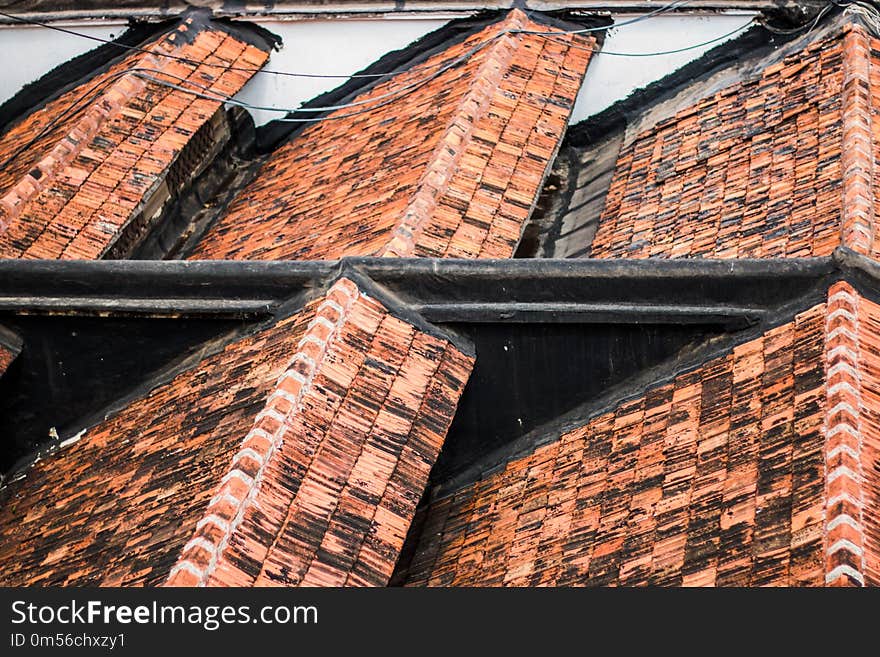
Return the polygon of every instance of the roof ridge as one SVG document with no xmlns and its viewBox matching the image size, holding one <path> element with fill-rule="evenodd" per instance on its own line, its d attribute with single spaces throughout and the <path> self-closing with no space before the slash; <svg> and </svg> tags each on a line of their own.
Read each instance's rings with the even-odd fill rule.
<svg viewBox="0 0 880 657">
<path fill-rule="evenodd" d="M 498 40 L 489 47 L 484 59 L 473 76 L 474 82 L 459 104 L 437 145 L 417 185 L 416 189 L 393 232 L 393 237 L 376 255 L 382 257 L 413 257 L 417 236 L 431 216 L 454 173 L 471 137 L 474 126 L 479 118 L 483 116 L 490 104 L 492 96 L 516 50 L 516 43 L 521 36 L 509 32 L 522 29 L 529 18 L 519 9 L 513 9 L 497 25 L 502 28 L 494 37 Z"/>
<path fill-rule="evenodd" d="M 146 82 L 138 76 L 124 73 L 93 101 L 83 115 L 26 174 L 0 197 L 0 232 L 5 231 L 22 213 L 27 205 L 76 158 L 98 133 L 102 127 L 135 97 L 146 89 Z M 167 67 L 167 59 L 156 54 L 155 50 L 163 50 L 165 55 L 171 53 L 193 37 L 185 34 L 191 28 L 192 19 L 182 22 L 173 30 L 165 34 L 148 46 L 150 53 L 139 52 L 133 57 L 133 61 L 161 72 Z M 89 82 L 101 79 L 99 75 L 92 78 Z M 177 41 L 176 36 L 184 37 Z"/>
<path fill-rule="evenodd" d="M 252 427 L 241 443 L 240 448 L 232 458 L 228 471 L 222 479 L 196 527 L 193 538 L 185 544 L 176 563 L 169 573 L 165 586 L 205 586 L 225 548 L 259 493 L 267 465 L 280 444 L 289 417 L 300 410 L 301 401 L 317 373 L 331 341 L 348 319 L 351 311 L 361 294 L 355 282 L 343 277 L 337 280 L 325 295 L 297 346 L 296 352 L 266 398 L 264 407 L 256 416 Z M 201 568 L 193 557 L 199 552 L 208 552 L 209 558 L 207 566 Z M 214 532 L 202 531 L 208 524 L 214 528 Z"/>
<path fill-rule="evenodd" d="M 842 116 L 842 141 L 841 168 L 843 199 L 841 214 L 841 244 L 865 255 L 872 255 L 877 237 L 874 228 L 874 148 L 872 131 L 871 74 L 871 49 L 866 30 L 858 23 L 849 23 L 844 29 L 841 112 Z"/>
<path fill-rule="evenodd" d="M 70 163 L 94 137 L 110 116 L 115 114 L 125 103 L 145 88 L 145 83 L 135 76 L 123 75 L 104 92 L 100 96 L 66 134 L 62 136 L 51 150 L 43 157 L 35 163 L 31 170 L 27 173 L 0 198 L 0 231 L 5 231 L 11 223 L 19 217 L 28 203 L 42 191 L 49 181 L 54 180 L 60 171 Z"/>
</svg>

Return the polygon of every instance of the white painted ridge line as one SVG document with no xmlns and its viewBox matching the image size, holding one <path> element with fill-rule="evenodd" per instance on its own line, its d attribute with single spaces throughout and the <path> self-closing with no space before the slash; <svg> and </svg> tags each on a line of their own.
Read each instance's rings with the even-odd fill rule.
<svg viewBox="0 0 880 657">
<path fill-rule="evenodd" d="M 829 416 L 832 416 L 840 412 L 845 412 L 853 416 L 857 421 L 859 416 L 858 412 L 852 405 L 847 402 L 838 402 L 829 412 Z"/>
<path fill-rule="evenodd" d="M 831 322 L 839 317 L 844 317 L 854 323 L 856 322 L 856 316 L 854 310 L 849 310 L 845 308 L 838 308 L 829 314 L 826 321 L 826 324 L 830 324 Z M 832 303 L 836 300 L 831 298 L 828 303 Z"/>
<path fill-rule="evenodd" d="M 276 399 L 282 399 L 288 402 L 294 406 L 297 402 L 297 398 L 286 391 L 281 389 L 276 390 L 268 397 L 267 402 L 271 402 Z"/>
<path fill-rule="evenodd" d="M 259 422 L 261 420 L 265 418 L 271 418 L 283 424 L 287 421 L 287 416 L 271 406 L 267 406 L 257 414 L 255 421 Z"/>
<path fill-rule="evenodd" d="M 249 458 L 261 465 L 263 464 L 265 459 L 265 455 L 259 453 L 255 450 L 249 447 L 242 449 L 238 452 L 233 460 L 235 462 L 243 458 Z"/>
<path fill-rule="evenodd" d="M 861 532 L 861 527 L 853 517 L 847 514 L 839 514 L 826 525 L 826 530 L 831 531 L 843 524 L 849 526 L 859 532 Z"/>
<path fill-rule="evenodd" d="M 855 506 L 860 508 L 862 504 L 860 500 L 847 493 L 841 493 L 829 499 L 826 506 L 831 506 L 841 502 L 847 502 Z"/>
<path fill-rule="evenodd" d="M 190 551 L 194 548 L 200 548 L 206 551 L 210 554 L 214 547 L 212 543 L 202 536 L 196 536 L 189 541 L 183 548 L 182 552 L 186 553 Z"/>
<path fill-rule="evenodd" d="M 832 366 L 828 370 L 828 376 L 829 378 L 841 372 L 845 372 L 851 376 L 854 380 L 858 380 L 857 370 L 853 364 L 849 362 L 839 362 Z"/>
<path fill-rule="evenodd" d="M 216 544 L 211 543 L 210 560 L 204 571 L 196 572 L 200 586 L 205 586 L 216 568 L 218 560 L 233 534 L 241 523 L 249 506 L 258 504 L 256 497 L 261 486 L 263 475 L 272 456 L 281 443 L 286 429 L 286 415 L 272 435 L 262 429 L 261 434 L 267 437 L 269 444 L 263 461 L 260 465 L 257 474 L 252 478 L 237 468 L 232 469 L 221 481 L 221 489 L 233 476 L 249 483 L 248 492 L 244 499 L 239 500 L 228 492 L 216 495 L 211 501 L 211 506 L 220 500 L 230 500 L 237 511 L 231 521 L 225 524 L 223 535 Z M 316 363 L 304 354 L 298 353 L 291 360 L 286 371 L 276 382 L 277 388 L 286 377 L 290 376 L 303 385 L 299 397 L 288 415 L 292 415 L 301 400 L 301 396 L 311 384 L 316 371 Z M 305 362 L 309 364 L 310 374 L 307 378 L 291 369 L 296 362 Z M 327 338 L 326 343 L 322 342 L 321 359 L 325 356 L 327 346 L 334 336 L 337 325 Z M 347 309 L 343 309 L 326 298 L 325 303 L 332 303 L 340 309 L 340 325 L 345 320 Z M 255 426 L 247 435 L 242 443 L 246 442 L 257 431 Z M 358 298 L 342 290 L 343 295 L 349 297 L 352 303 Z M 239 451 L 244 453 L 246 447 Z"/>
<path fill-rule="evenodd" d="M 196 531 L 200 530 L 210 523 L 222 531 L 226 531 L 229 526 L 228 522 L 217 514 L 210 514 L 198 522 L 196 526 Z"/>
<path fill-rule="evenodd" d="M 858 452 L 848 445 L 842 444 L 836 447 L 829 452 L 828 451 L 827 459 L 832 459 L 842 453 L 846 453 L 847 455 L 851 457 L 858 462 L 860 461 L 860 456 Z"/>
<path fill-rule="evenodd" d="M 840 539 L 828 548 L 827 554 L 833 554 L 841 550 L 846 550 L 851 552 L 857 556 L 861 557 L 863 553 L 863 549 L 849 540 L 847 539 Z"/>
<path fill-rule="evenodd" d="M 301 339 L 298 344 L 298 349 L 302 349 L 306 344 L 310 343 L 318 345 L 318 347 L 323 349 L 326 345 L 325 341 L 316 337 L 312 335 L 306 334 Z"/>
<path fill-rule="evenodd" d="M 859 396 L 859 390 L 851 383 L 847 381 L 843 381 L 836 384 L 829 388 L 828 392 L 829 396 L 834 395 L 838 393 L 842 390 L 847 390 L 852 396 L 857 397 Z"/>
<path fill-rule="evenodd" d="M 239 468 L 233 468 L 225 475 L 221 481 L 221 487 L 229 482 L 233 479 L 237 479 L 247 486 L 249 489 L 254 483 L 254 478 L 249 475 Z"/>
<path fill-rule="evenodd" d="M 192 574 L 201 580 L 203 576 L 203 571 L 194 565 L 190 560 L 186 559 L 181 561 L 172 568 L 169 574 L 169 580 L 180 571 L 184 570 Z M 201 582 L 198 586 L 202 586 Z"/>
<path fill-rule="evenodd" d="M 320 305 L 316 311 L 316 315 L 324 308 L 329 308 L 333 310 L 339 314 L 340 318 L 344 315 L 345 311 L 343 307 L 339 304 L 331 299 L 325 299 Z M 336 326 L 334 324 L 334 329 Z M 331 320 L 327 320 L 328 322 Z"/>
<path fill-rule="evenodd" d="M 847 433 L 856 439 L 860 440 L 860 435 L 857 429 L 848 423 L 837 423 L 827 434 L 828 439 L 835 436 L 839 433 Z"/>
<path fill-rule="evenodd" d="M 228 492 L 223 492 L 218 494 L 211 498 L 210 505 L 212 506 L 218 504 L 222 501 L 225 501 L 230 503 L 237 508 L 237 507 L 242 501 L 238 498 L 237 498 Z"/>
<path fill-rule="evenodd" d="M 847 345 L 843 345 L 836 347 L 828 352 L 828 359 L 830 360 L 838 356 L 843 356 L 844 360 L 851 361 L 854 363 L 855 357 L 854 351 L 854 347 Z M 854 364 L 850 366 L 855 368 Z"/>
<path fill-rule="evenodd" d="M 861 483 L 859 475 L 846 466 L 841 465 L 836 468 L 830 473 L 828 474 L 827 479 L 828 483 L 831 483 L 841 476 L 845 476 L 857 484 Z"/>
<path fill-rule="evenodd" d="M 291 363 L 282 375 L 281 375 L 276 383 L 276 387 L 281 385 L 284 379 L 289 378 L 293 379 L 299 383 L 304 385 L 308 380 L 306 376 L 302 374 L 295 370 L 290 369 L 293 363 Z"/>
<path fill-rule="evenodd" d="M 847 326 L 840 326 L 830 332 L 827 336 L 828 340 L 832 340 L 839 336 L 839 335 L 843 335 L 848 338 L 854 341 L 857 339 L 856 334 Z"/>
<path fill-rule="evenodd" d="M 827 574 L 825 579 L 826 583 L 832 582 L 844 575 L 848 575 L 857 581 L 862 585 L 864 585 L 864 579 L 861 573 L 860 573 L 850 566 L 844 564 L 837 567 Z"/>
</svg>

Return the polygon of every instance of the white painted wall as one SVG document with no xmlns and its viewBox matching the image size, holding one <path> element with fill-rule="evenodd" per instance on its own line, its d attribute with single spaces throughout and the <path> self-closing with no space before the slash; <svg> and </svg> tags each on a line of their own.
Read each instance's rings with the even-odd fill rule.
<svg viewBox="0 0 880 657">
<path fill-rule="evenodd" d="M 0 103 L 15 95 L 24 85 L 37 79 L 54 68 L 76 56 L 100 46 L 101 43 L 37 26 L 2 26 L 0 30 Z M 103 22 L 99 25 L 91 25 L 58 23 L 59 26 L 99 38 L 110 39 L 117 37 L 127 28 L 124 22 Z"/>
<path fill-rule="evenodd" d="M 262 26 L 282 37 L 284 45 L 281 50 L 273 53 L 267 68 L 280 71 L 290 71 L 329 75 L 350 75 L 359 71 L 389 52 L 406 46 L 422 36 L 443 26 L 446 19 L 359 19 L 304 21 L 261 21 Z M 282 108 L 294 108 L 320 94 L 344 83 L 345 79 L 298 78 L 270 75 L 256 75 L 235 98 L 254 105 Z M 255 122 L 259 125 L 276 118 L 282 118 L 285 113 L 253 111 Z"/>
<path fill-rule="evenodd" d="M 390 51 L 401 48 L 443 25 L 451 17 L 435 15 L 429 17 L 393 16 L 379 19 L 289 20 L 266 20 L 259 23 L 283 38 L 284 48 L 272 54 L 268 69 L 316 74 L 348 75 L 357 72 Z M 0 103 L 13 95 L 25 84 L 38 78 L 59 64 L 100 44 L 95 42 L 39 27 L 13 26 L 0 28 Z M 592 61 L 571 120 L 577 122 L 603 109 L 632 91 L 664 76 L 716 46 L 720 42 L 677 54 L 652 57 L 625 57 L 597 54 Z M 708 41 L 748 23 L 749 17 L 742 15 L 711 16 L 657 16 L 641 22 L 610 30 L 602 50 L 623 53 L 639 53 L 672 50 Z M 343 79 L 308 78 L 256 75 L 235 98 L 256 105 L 290 109 L 341 84 Z M 125 27 L 120 21 L 99 24 L 60 24 L 80 32 L 104 38 L 116 37 Z M 283 115 L 279 112 L 254 111 L 254 118 L 258 125 Z M 620 20 L 630 20 L 634 15 L 626 15 Z"/>
<path fill-rule="evenodd" d="M 638 89 L 669 74 L 727 40 L 723 39 L 706 46 L 670 55 L 630 57 L 598 53 L 591 62 L 572 115 L 572 122 L 578 122 L 604 109 Z M 708 42 L 748 24 L 751 16 L 735 15 L 692 16 L 655 16 L 640 22 L 609 30 L 601 50 L 615 53 L 638 53 L 665 52 Z M 628 20 L 635 17 L 631 15 L 617 20 Z M 739 33 L 728 38 L 735 38 Z"/>
</svg>

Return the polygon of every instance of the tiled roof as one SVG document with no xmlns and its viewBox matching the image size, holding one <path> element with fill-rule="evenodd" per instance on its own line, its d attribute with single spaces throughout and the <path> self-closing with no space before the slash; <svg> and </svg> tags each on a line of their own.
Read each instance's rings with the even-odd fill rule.
<svg viewBox="0 0 880 657">
<path fill-rule="evenodd" d="M 337 110 L 278 149 L 205 236 L 190 257 L 198 259 L 331 259 L 355 255 L 459 257 L 511 257 L 560 142 L 595 43 L 594 38 L 575 35 L 529 20 L 522 11 L 513 10 L 502 20 L 428 58 L 412 70 L 397 75 L 358 95 L 355 101 L 366 105 Z M 517 29 L 560 32 L 558 37 L 505 33 Z M 482 43 L 482 47 L 461 64 L 437 74 L 443 66 L 461 59 Z M 397 94 L 389 104 L 381 100 L 390 94 Z"/>
<path fill-rule="evenodd" d="M 0 510 L 0 581 L 4 584 L 130 585 L 139 584 L 384 584 L 391 573 L 431 467 L 443 441 L 474 359 L 447 340 L 398 318 L 347 279 L 340 279 L 329 292 L 286 319 L 236 342 L 152 390 L 74 441 L 32 465 L 3 489 Z"/>
<path fill-rule="evenodd" d="M 0 258 L 97 259 L 106 253 L 166 175 L 170 165 L 199 128 L 209 120 L 222 104 L 163 86 L 127 72 L 140 67 L 148 75 L 179 83 L 181 77 L 221 94 L 235 94 L 253 73 L 229 68 L 261 67 L 269 53 L 210 23 L 198 22 L 190 15 L 175 28 L 143 47 L 147 52 L 136 51 L 110 66 L 107 70 L 65 91 L 14 125 L 0 137 L 0 231 Z M 164 55 L 183 58 L 194 63 L 171 59 Z"/>
<path fill-rule="evenodd" d="M 475 483 L 431 504 L 423 514 L 424 525 L 406 580 L 409 585 L 804 585 L 880 583 L 880 476 L 875 469 L 880 441 L 877 406 L 880 383 L 880 306 L 859 296 L 847 283 L 835 284 L 827 302 L 806 310 L 788 322 L 667 383 L 658 384 Z"/>
<path fill-rule="evenodd" d="M 825 256 L 842 243 L 863 253 L 880 253 L 880 243 L 875 243 L 873 224 L 875 197 L 873 159 L 880 143 L 880 122 L 875 115 L 880 92 L 880 42 L 855 23 L 848 25 L 765 68 L 758 76 L 720 90 L 633 136 L 622 148 L 591 251 L 592 257 L 665 258 L 707 257 L 729 258 Z"/>
</svg>

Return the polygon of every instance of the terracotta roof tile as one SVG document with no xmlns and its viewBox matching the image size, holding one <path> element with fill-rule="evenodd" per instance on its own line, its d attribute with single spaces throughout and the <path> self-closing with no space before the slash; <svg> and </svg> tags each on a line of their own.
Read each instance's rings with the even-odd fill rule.
<svg viewBox="0 0 880 657">
<path fill-rule="evenodd" d="M 461 58 L 479 44 L 486 44 L 460 65 L 452 68 L 394 100 L 353 116 L 353 109 L 340 109 L 278 149 L 202 240 L 190 257 L 200 259 L 331 259 L 354 255 L 458 257 L 511 257 L 564 131 L 595 40 L 577 35 L 544 36 L 504 33 L 517 28 L 558 31 L 529 20 L 522 11 L 512 10 L 505 19 L 430 57 L 415 71 L 399 74 L 356 97 L 355 103 L 383 96 L 419 83 L 429 75 L 420 67 L 438 67 Z"/>
<path fill-rule="evenodd" d="M 151 392 L 34 465 L 6 485 L 0 507 L 0 580 L 5 584 L 129 585 L 386 584 L 474 360 L 448 341 L 399 319 L 350 281 L 342 278 L 323 296 L 289 318 L 231 344 Z"/>
<path fill-rule="evenodd" d="M 707 257 L 732 258 L 806 257 L 828 255 L 841 243 L 862 253 L 880 254 L 873 227 L 875 207 L 874 154 L 880 146 L 880 125 L 875 116 L 880 90 L 880 42 L 858 25 L 846 25 L 841 31 L 820 39 L 749 79 L 715 93 L 634 136 L 621 151 L 591 251 L 592 257 L 663 258 Z"/>
<path fill-rule="evenodd" d="M 880 583 L 880 478 L 874 466 L 880 456 L 880 359 L 880 305 L 863 298 L 847 283 L 834 284 L 826 302 L 803 312 L 790 321 L 666 383 L 659 383 L 497 471 L 418 512 L 425 522 L 405 578 L 408 585 L 843 585 Z"/>
<path fill-rule="evenodd" d="M 0 258 L 102 258 L 144 201 L 148 199 L 180 151 L 201 126 L 214 114 L 221 104 L 171 89 L 125 72 L 136 68 L 151 69 L 144 73 L 179 84 L 175 76 L 194 81 L 219 93 L 232 94 L 242 87 L 251 74 L 227 68 L 232 65 L 263 65 L 269 54 L 211 26 L 185 31 L 187 18 L 179 27 L 144 47 L 149 53 L 137 52 L 110 66 L 108 70 L 66 91 L 10 128 L 0 139 L 0 160 L 12 159 L 0 172 Z M 162 53 L 195 61 L 198 65 L 165 58 Z"/>
<path fill-rule="evenodd" d="M 0 379 L 11 364 L 19 354 L 22 346 L 22 342 L 19 336 L 0 325 Z"/>
</svg>

